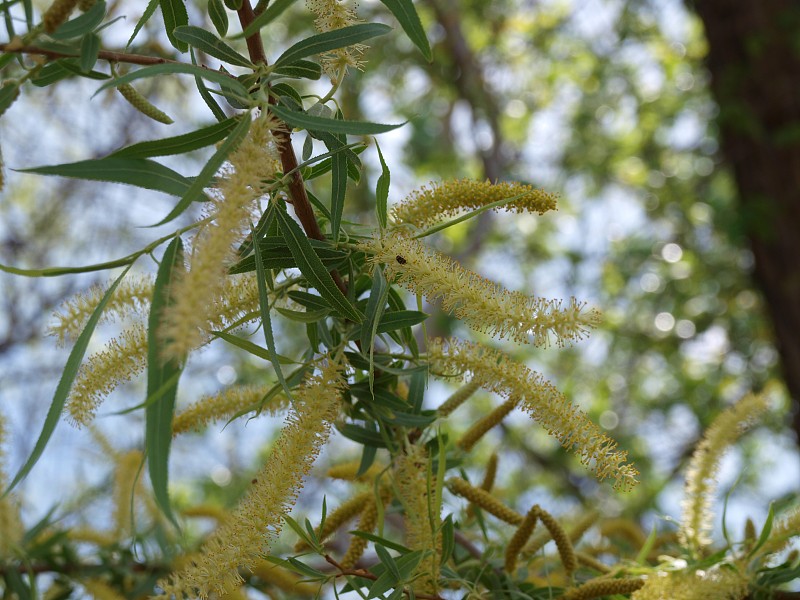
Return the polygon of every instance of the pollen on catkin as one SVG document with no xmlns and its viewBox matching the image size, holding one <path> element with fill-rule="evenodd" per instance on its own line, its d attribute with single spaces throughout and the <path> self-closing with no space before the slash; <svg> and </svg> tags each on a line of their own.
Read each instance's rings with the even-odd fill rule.
<svg viewBox="0 0 800 600">
<path fill-rule="evenodd" d="M 147 332 L 144 326 L 137 323 L 106 344 L 105 349 L 91 355 L 80 367 L 66 404 L 68 419 L 77 427 L 88 426 L 94 418 L 97 410 L 105 397 L 119 385 L 130 380 L 145 369 L 147 360 Z"/>
<path fill-rule="evenodd" d="M 205 599 L 212 593 L 222 594 L 233 589 L 242 582 L 238 569 L 250 569 L 262 558 L 281 531 L 283 518 L 292 508 L 314 461 L 329 437 L 333 421 L 337 418 L 340 408 L 340 398 L 344 385 L 340 365 L 330 362 L 319 373 L 308 378 L 294 394 L 295 403 L 262 471 L 255 477 L 255 482 L 243 500 L 228 520 L 207 539 L 200 552 L 184 567 L 159 583 L 165 598 L 199 597 Z"/>
<path fill-rule="evenodd" d="M 645 584 L 644 580 L 640 579 L 598 579 L 591 580 L 578 587 L 567 590 L 561 598 L 563 600 L 591 600 L 617 594 L 628 594 L 642 588 Z"/>
<path fill-rule="evenodd" d="M 474 210 L 508 198 L 519 197 L 500 206 L 506 210 L 518 212 L 534 212 L 539 214 L 556 209 L 557 195 L 515 182 L 499 182 L 494 184 L 487 180 L 482 182 L 468 179 L 463 179 L 434 183 L 414 191 L 391 211 L 396 225 L 412 225 L 420 229 L 425 229 L 437 223 L 453 217 L 463 211 Z"/>
<path fill-rule="evenodd" d="M 763 546 L 758 550 L 758 554 L 762 556 L 768 556 L 779 553 L 787 548 L 791 539 L 800 535 L 800 507 L 795 507 L 789 514 L 784 516 L 775 522 L 769 535 Z"/>
<path fill-rule="evenodd" d="M 524 517 L 515 511 L 507 507 L 488 492 L 482 489 L 474 487 L 464 480 L 460 478 L 451 478 L 445 483 L 451 492 L 468 500 L 485 511 L 504 521 L 513 525 L 519 525 L 523 522 Z"/>
<path fill-rule="evenodd" d="M 10 493 L 4 496 L 0 496 L 0 561 L 14 552 L 15 547 L 22 539 L 24 532 L 21 519 L 19 503 L 15 493 Z M 5 490 L 8 485 L 7 476 L 5 470 L 5 453 L 6 421 L 4 415 L 0 412 L 0 490 Z"/>
<path fill-rule="evenodd" d="M 95 600 L 124 600 L 125 596 L 120 594 L 111 586 L 100 578 L 90 578 L 82 581 L 81 583 L 88 594 Z"/>
<path fill-rule="evenodd" d="M 123 454 L 117 459 L 114 472 L 114 532 L 117 540 L 123 540 L 135 532 L 132 527 L 134 515 L 131 510 L 135 505 L 135 498 L 141 486 L 140 471 L 144 455 L 138 450 L 132 450 Z"/>
<path fill-rule="evenodd" d="M 681 544 L 694 555 L 711 543 L 710 533 L 713 526 L 713 495 L 716 488 L 716 479 L 722 455 L 740 436 L 767 408 L 767 399 L 765 395 L 749 394 L 716 417 L 695 450 L 688 466 L 685 483 L 679 537 Z"/>
<path fill-rule="evenodd" d="M 353 1 L 351 5 L 345 0 L 306 0 L 306 6 L 310 12 L 315 13 L 315 28 L 322 33 L 336 30 L 359 22 L 356 12 L 357 4 Z M 364 63 L 360 58 L 367 46 L 363 44 L 356 44 L 323 53 L 321 57 L 322 67 L 334 83 L 340 83 L 340 77 L 345 75 L 348 67 L 362 69 Z"/>
<path fill-rule="evenodd" d="M 62 303 L 60 309 L 53 314 L 55 321 L 48 329 L 48 334 L 57 337 L 58 346 L 62 346 L 78 337 L 105 294 L 107 287 L 94 285 L 87 290 L 76 294 Z M 112 321 L 117 318 L 140 314 L 149 307 L 153 292 L 154 280 L 148 276 L 128 276 L 119 284 L 102 313 L 100 322 Z"/>
<path fill-rule="evenodd" d="M 74 9 L 80 0 L 55 0 L 45 12 L 42 19 L 43 27 L 46 33 L 51 34 L 67 20 Z"/>
<path fill-rule="evenodd" d="M 746 596 L 748 588 L 747 578 L 736 570 L 729 568 L 714 568 L 709 570 L 693 572 L 688 570 L 676 571 L 659 571 L 648 576 L 642 587 L 631 596 L 631 600 L 706 600 L 710 599 L 719 600 L 741 600 Z"/>
<path fill-rule="evenodd" d="M 407 452 L 396 459 L 394 473 L 394 482 L 397 495 L 405 510 L 404 521 L 407 545 L 413 550 L 420 550 L 426 553 L 414 573 L 415 578 L 412 587 L 416 593 L 436 595 L 439 589 L 440 560 L 442 548 L 442 540 L 439 531 L 441 521 L 440 508 L 436 505 L 435 494 L 432 494 L 434 484 L 430 481 L 428 456 L 425 447 L 420 445 L 412 445 L 407 448 Z"/>
<path fill-rule="evenodd" d="M 392 280 L 414 293 L 422 294 L 431 302 L 441 299 L 443 309 L 452 312 L 469 326 L 477 331 L 502 338 L 508 337 L 519 343 L 532 343 L 537 346 L 548 346 L 552 337 L 561 346 L 580 340 L 599 322 L 599 312 L 572 298 L 565 306 L 560 300 L 530 297 L 518 292 L 508 290 L 500 285 L 464 268 L 457 262 L 396 231 L 392 231 L 382 238 L 376 238 L 361 245 L 372 257 L 372 262 L 384 264 L 387 279 Z M 397 261 L 397 256 L 403 257 L 403 262 Z"/>
<path fill-rule="evenodd" d="M 481 387 L 475 383 L 471 381 L 465 384 L 448 397 L 446 401 L 436 410 L 438 414 L 443 417 L 447 416 L 472 396 Z"/>
<path fill-rule="evenodd" d="M 259 410 L 259 403 L 269 391 L 271 386 L 265 385 L 239 385 L 226 388 L 213 395 L 206 396 L 178 413 L 173 420 L 173 436 L 190 431 L 203 431 L 210 423 L 231 418 L 243 411 L 249 412 Z M 274 415 L 286 409 L 289 404 L 288 399 L 282 394 L 277 394 L 260 409 L 270 415 Z"/>
<path fill-rule="evenodd" d="M 490 430 L 500 423 L 519 404 L 519 397 L 510 397 L 508 400 L 493 410 L 478 421 L 458 440 L 457 445 L 463 450 L 467 452 L 471 450 L 478 441 Z"/>
<path fill-rule="evenodd" d="M 328 469 L 326 476 L 330 478 L 349 481 L 370 482 L 374 480 L 385 468 L 382 464 L 374 464 L 367 469 L 368 470 L 359 476 L 358 473 L 360 466 L 360 461 L 351 461 L 332 466 Z"/>
<path fill-rule="evenodd" d="M 378 524 L 378 502 L 385 502 L 385 490 L 383 490 L 380 497 L 376 498 L 374 493 L 371 493 L 360 514 L 360 517 L 356 527 L 356 530 L 371 534 Z M 366 538 L 359 536 L 353 536 L 350 541 L 347 551 L 340 561 L 341 566 L 346 569 L 354 567 L 363 554 L 369 542 Z"/>
<path fill-rule="evenodd" d="M 569 537 L 558 521 L 548 512 L 538 506 L 537 514 L 541 522 L 547 529 L 555 542 L 563 566 L 568 576 L 571 576 L 577 567 L 577 560 L 574 549 Z"/>
<path fill-rule="evenodd" d="M 538 505 L 534 505 L 528 512 L 523 521 L 516 530 L 506 548 L 504 569 L 508 574 L 513 576 L 515 571 L 518 557 L 522 549 L 535 529 L 539 514 L 538 509 Z"/>
<path fill-rule="evenodd" d="M 618 450 L 615 442 L 604 434 L 588 417 L 585 413 L 577 408 L 551 384 L 538 374 L 499 351 L 476 344 L 455 339 L 447 341 L 437 339 L 429 342 L 428 359 L 433 374 L 448 377 L 462 377 L 467 374 L 484 389 L 498 394 L 506 398 L 520 398 L 519 408 L 526 412 L 560 442 L 563 447 L 575 453 L 585 465 L 593 471 L 598 480 L 613 479 L 615 488 L 627 490 L 637 483 L 638 470 L 626 462 L 628 453 Z"/>
<path fill-rule="evenodd" d="M 253 218 L 258 199 L 265 193 L 260 180 L 273 177 L 279 161 L 278 142 L 273 132 L 279 125 L 268 113 L 252 122 L 247 136 L 230 157 L 230 169 L 226 176 L 220 178 L 217 188 L 210 195 L 210 215 L 213 219 L 197 233 L 193 243 L 189 270 L 180 276 L 174 287 L 174 301 L 165 311 L 162 333 L 167 343 L 165 358 L 181 358 L 202 343 L 205 335 L 204 329 L 213 317 L 213 311 L 225 288 L 228 268 L 236 256 L 234 245 L 243 238 Z M 241 118 L 251 118 L 246 114 Z"/>
</svg>

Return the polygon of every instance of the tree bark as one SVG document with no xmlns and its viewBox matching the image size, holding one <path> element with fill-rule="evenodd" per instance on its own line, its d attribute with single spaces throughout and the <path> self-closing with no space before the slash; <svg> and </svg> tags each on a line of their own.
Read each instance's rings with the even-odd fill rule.
<svg viewBox="0 0 800 600">
<path fill-rule="evenodd" d="M 704 24 L 709 45 L 708 64 L 712 77 L 712 91 L 720 107 L 719 122 L 722 153 L 732 168 L 739 190 L 741 218 L 751 245 L 755 260 L 755 278 L 764 295 L 771 318 L 786 383 L 793 402 L 792 426 L 800 442 L 800 295 L 800 4 L 793 0 L 732 1 L 728 0 L 696 0 L 694 8 Z"/>
</svg>

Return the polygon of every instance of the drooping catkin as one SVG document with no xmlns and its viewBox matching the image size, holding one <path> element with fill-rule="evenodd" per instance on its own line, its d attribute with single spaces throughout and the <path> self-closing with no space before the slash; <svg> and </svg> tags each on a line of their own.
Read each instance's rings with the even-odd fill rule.
<svg viewBox="0 0 800 600">
<path fill-rule="evenodd" d="M 437 409 L 438 414 L 443 417 L 447 416 L 472 396 L 480 387 L 477 383 L 470 381 L 465 384 L 448 397 L 446 401 Z"/>
<path fill-rule="evenodd" d="M 138 111 L 148 117 L 158 122 L 165 124 L 172 124 L 174 121 L 165 113 L 152 104 L 144 95 L 139 92 L 130 84 L 122 84 L 116 88 L 122 96 Z"/>
<path fill-rule="evenodd" d="M 74 9 L 77 5 L 79 0 L 55 0 L 45 12 L 42 19 L 43 27 L 46 33 L 51 34 L 67 20 Z"/>
<path fill-rule="evenodd" d="M 513 576 L 515 571 L 519 554 L 533 532 L 539 515 L 538 509 L 538 505 L 534 505 L 528 512 L 523 521 L 516 530 L 506 548 L 505 555 L 505 570 L 509 575 Z"/>
<path fill-rule="evenodd" d="M 568 590 L 561 596 L 562 600 L 591 600 L 617 594 L 629 594 L 640 589 L 645 585 L 645 581 L 641 579 L 596 579 L 587 582 L 580 586 Z"/>
<path fill-rule="evenodd" d="M 122 540 L 135 533 L 133 528 L 135 515 L 132 511 L 136 504 L 136 498 L 138 490 L 141 486 L 140 471 L 144 455 L 138 450 L 132 450 L 121 455 L 117 459 L 114 472 L 114 532 L 117 540 Z"/>
<path fill-rule="evenodd" d="M 712 528 L 713 514 L 712 507 L 718 469 L 723 454 L 740 436 L 767 408 L 767 397 L 763 394 L 749 394 L 734 405 L 718 415 L 705 433 L 693 454 L 687 470 L 684 491 L 683 509 L 679 532 L 681 544 L 694 555 L 698 555 L 700 550 L 711 543 L 710 532 Z"/>
<path fill-rule="evenodd" d="M 370 482 L 374 480 L 386 467 L 379 464 L 374 464 L 367 469 L 367 471 L 360 475 L 357 475 L 361 465 L 360 461 L 351 461 L 332 466 L 328 469 L 326 476 L 330 478 L 349 481 Z"/>
<path fill-rule="evenodd" d="M 82 581 L 81 583 L 85 589 L 94 600 L 125 600 L 125 596 L 121 595 L 116 589 L 101 579 L 99 578 L 90 578 Z"/>
<path fill-rule="evenodd" d="M 501 206 L 507 211 L 543 213 L 556 208 L 557 195 L 515 182 L 501 182 L 493 184 L 489 180 L 481 181 L 462 179 L 433 183 L 412 192 L 408 197 L 392 210 L 393 219 L 397 225 L 412 225 L 420 229 L 425 229 L 439 222 L 455 216 L 462 211 L 475 210 L 504 199 L 521 196 Z"/>
<path fill-rule="evenodd" d="M 554 517 L 550 513 L 539 507 L 537 511 L 538 516 L 543 525 L 547 528 L 556 544 L 560 559 L 568 576 L 571 576 L 577 567 L 577 561 L 573 545 L 565 531 Z"/>
<path fill-rule="evenodd" d="M 498 455 L 495 451 L 490 457 L 486 467 L 483 480 L 480 487 L 480 489 L 490 493 L 493 488 L 498 466 Z M 475 504 L 469 504 L 467 511 L 467 516 L 472 517 L 475 512 Z"/>
<path fill-rule="evenodd" d="M 425 555 L 415 571 L 415 577 L 412 587 L 416 593 L 436 595 L 439 588 L 439 579 L 441 548 L 442 541 L 439 532 L 441 520 L 440 507 L 436 506 L 435 494 L 431 494 L 433 485 L 430 479 L 428 453 L 423 445 L 411 445 L 404 454 L 396 459 L 394 474 L 394 482 L 398 497 L 404 508 L 404 521 L 407 545 L 413 550 L 422 550 Z"/>
<path fill-rule="evenodd" d="M 511 397 L 505 402 L 493 410 L 474 424 L 459 440 L 456 445 L 468 453 L 474 446 L 486 433 L 497 425 L 519 404 L 519 397 Z"/>
<path fill-rule="evenodd" d="M 354 1 L 350 6 L 346 1 L 334 0 L 306 0 L 306 6 L 315 16 L 315 26 L 319 32 L 327 32 L 336 30 L 359 22 L 356 12 L 356 5 Z M 367 46 L 363 44 L 358 43 L 343 48 L 339 48 L 322 54 L 321 59 L 323 68 L 334 84 L 342 82 L 340 78 L 345 75 L 348 67 L 359 69 L 363 67 L 362 55 Z"/>
<path fill-rule="evenodd" d="M 239 569 L 251 569 L 264 555 L 281 530 L 284 517 L 292 508 L 315 459 L 328 439 L 333 422 L 339 414 L 341 393 L 345 384 L 338 364 L 330 361 L 319 373 L 308 378 L 294 394 L 295 403 L 262 471 L 255 479 L 252 487 L 229 519 L 206 540 L 199 554 L 195 555 L 186 566 L 159 582 L 163 598 L 199 597 L 205 599 L 212 593 L 222 594 L 235 588 L 242 582 Z"/>
<path fill-rule="evenodd" d="M 561 300 L 530 297 L 516 291 L 512 291 L 465 268 L 452 259 L 397 231 L 391 231 L 387 235 L 362 243 L 361 248 L 371 256 L 372 263 L 385 265 L 385 276 L 412 292 L 423 295 L 431 302 L 441 300 L 442 308 L 449 311 L 473 329 L 502 339 L 507 337 L 519 343 L 531 343 L 537 346 L 548 346 L 553 338 L 558 346 L 562 346 L 581 340 L 600 322 L 599 312 L 572 298 L 564 305 Z"/>
<path fill-rule="evenodd" d="M 333 511 L 327 515 L 323 527 L 316 530 L 317 539 L 322 542 L 344 524 L 363 512 L 366 508 L 369 502 L 373 501 L 374 497 L 374 491 L 370 489 L 358 493 L 352 496 Z M 302 539 L 296 543 L 294 548 L 296 552 L 300 552 L 309 546 Z"/>
<path fill-rule="evenodd" d="M 254 411 L 259 408 L 259 404 L 271 387 L 267 385 L 238 385 L 223 389 L 216 394 L 204 397 L 190 406 L 176 414 L 173 420 L 173 436 L 190 431 L 202 431 L 211 423 L 231 418 L 243 411 Z M 260 409 L 267 414 L 274 415 L 286 409 L 289 404 L 288 399 L 282 394 L 276 394 Z"/>
<path fill-rule="evenodd" d="M 487 512 L 508 523 L 515 525 L 519 525 L 523 522 L 524 517 L 515 511 L 506 506 L 489 493 L 479 488 L 474 487 L 464 480 L 460 478 L 452 478 L 447 481 L 446 485 L 451 492 L 468 500 Z"/>
<path fill-rule="evenodd" d="M 378 520 L 378 502 L 384 502 L 382 497 L 376 498 L 374 493 L 370 492 L 370 497 L 362 508 L 356 530 L 364 532 L 371 533 L 376 528 Z M 366 538 L 359 536 L 352 536 L 349 547 L 340 562 L 341 567 L 348 569 L 354 567 L 363 554 L 369 542 Z"/>
<path fill-rule="evenodd" d="M 509 399 L 516 397 L 521 398 L 519 406 L 561 443 L 563 447 L 576 453 L 583 464 L 593 470 L 598 480 L 613 478 L 615 488 L 626 490 L 636 484 L 637 470 L 631 465 L 626 463 L 628 453 L 617 450 L 615 442 L 607 436 L 588 417 L 584 412 L 577 408 L 551 384 L 540 375 L 501 352 L 476 344 L 455 339 L 447 341 L 436 339 L 429 342 L 428 357 L 432 373 L 444 377 L 461 377 L 468 375 L 483 388 Z"/>
</svg>

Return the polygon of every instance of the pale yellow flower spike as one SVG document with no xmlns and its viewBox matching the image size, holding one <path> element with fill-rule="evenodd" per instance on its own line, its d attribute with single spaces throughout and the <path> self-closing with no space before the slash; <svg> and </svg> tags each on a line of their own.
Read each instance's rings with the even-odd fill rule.
<svg viewBox="0 0 800 600">
<path fill-rule="evenodd" d="M 99 578 L 92 578 L 82 581 L 81 583 L 90 596 L 95 600 L 124 600 L 125 596 L 121 595 L 111 586 Z"/>
<path fill-rule="evenodd" d="M 368 468 L 366 472 L 357 477 L 357 474 L 360 467 L 360 461 L 352 461 L 343 463 L 330 467 L 326 474 L 327 478 L 340 479 L 347 481 L 372 482 L 385 468 L 382 464 L 374 464 Z"/>
<path fill-rule="evenodd" d="M 373 255 L 372 262 L 386 264 L 386 276 L 412 292 L 426 296 L 432 302 L 441 299 L 443 309 L 452 312 L 469 326 L 477 331 L 502 338 L 508 337 L 519 343 L 532 343 L 537 346 L 548 346 L 552 336 L 559 346 L 580 340 L 600 321 L 599 311 L 587 310 L 585 304 L 571 298 L 565 307 L 561 301 L 527 296 L 519 292 L 511 291 L 464 268 L 454 260 L 425 246 L 420 242 L 393 231 L 381 239 L 375 239 L 362 245 L 364 250 Z"/>
<path fill-rule="evenodd" d="M 464 341 L 453 339 L 446 343 L 440 339 L 430 341 L 428 352 L 429 363 L 434 374 L 447 377 L 463 376 L 468 373 L 472 373 L 472 380 L 484 388 L 508 399 L 516 397 L 521 398 L 519 406 L 561 443 L 563 447 L 577 454 L 583 464 L 593 471 L 599 481 L 612 477 L 616 489 L 628 490 L 635 485 L 638 472 L 632 465 L 626 464 L 627 452 L 616 450 L 616 443 L 605 435 L 591 420 L 539 374 L 516 362 L 502 352 Z"/>
<path fill-rule="evenodd" d="M 519 554 L 535 529 L 539 514 L 538 509 L 538 505 L 534 505 L 526 515 L 524 520 L 517 529 L 506 547 L 504 568 L 507 573 L 512 576 L 515 574 L 516 566 Z"/>
<path fill-rule="evenodd" d="M 55 323 L 49 327 L 48 334 L 58 337 L 58 343 L 61 347 L 68 341 L 74 341 L 79 335 L 106 292 L 106 288 L 100 285 L 94 285 L 87 290 L 79 293 L 62 303 L 59 311 L 54 313 Z M 116 317 L 128 316 L 136 313 L 140 314 L 148 307 L 152 297 L 154 283 L 152 277 L 140 276 L 131 276 L 125 278 L 118 286 L 105 308 L 101 317 L 101 322 L 112 320 Z"/>
<path fill-rule="evenodd" d="M 376 498 L 373 492 L 370 493 L 370 497 L 363 507 L 356 528 L 356 530 L 368 533 L 372 533 L 378 524 L 378 501 L 384 502 L 385 489 L 380 498 Z M 352 536 L 350 544 L 345 554 L 340 561 L 340 565 L 345 569 L 349 569 L 354 567 L 363 554 L 369 542 L 366 538 L 359 536 Z"/>
<path fill-rule="evenodd" d="M 264 193 L 259 181 L 272 177 L 278 165 L 278 145 L 272 130 L 277 128 L 277 123 L 268 114 L 253 121 L 247 136 L 230 158 L 231 172 L 220 180 L 217 190 L 209 195 L 212 199 L 210 213 L 214 220 L 200 230 L 194 240 L 189 269 L 178 279 L 173 293 L 174 301 L 165 312 L 164 339 L 169 340 L 166 352 L 171 357 L 182 357 L 203 343 L 206 334 L 203 330 L 212 317 L 214 308 L 224 289 L 228 268 L 235 258 L 234 244 L 243 238 L 253 220 L 258 198 Z"/>
<path fill-rule="evenodd" d="M 202 431 L 211 423 L 230 418 L 242 411 L 255 408 L 271 387 L 267 385 L 243 385 L 226 388 L 216 394 L 204 397 L 176 415 L 173 421 L 173 436 L 190 431 Z M 282 394 L 277 394 L 261 408 L 266 414 L 274 415 L 286 409 L 289 404 L 287 398 Z"/>
<path fill-rule="evenodd" d="M 643 587 L 631 595 L 631 600 L 741 600 L 746 597 L 748 586 L 747 577 L 731 568 L 716 568 L 712 570 L 695 572 L 685 571 L 656 572 L 648 576 Z"/>
<path fill-rule="evenodd" d="M 263 469 L 257 476 L 253 486 L 227 522 L 214 532 L 204 544 L 200 552 L 182 569 L 159 583 L 165 598 L 199 597 L 205 599 L 213 592 L 221 594 L 236 588 L 241 582 L 239 568 L 250 569 L 268 553 L 268 548 L 281 531 L 283 517 L 291 510 L 304 483 L 304 479 L 329 436 L 332 424 L 339 414 L 340 398 L 344 385 L 340 365 L 330 362 L 320 373 L 309 378 L 294 394 L 294 407 L 286 419 L 286 423 Z"/>
<path fill-rule="evenodd" d="M 710 533 L 713 525 L 713 517 L 712 506 L 718 469 L 723 454 L 740 436 L 767 408 L 767 397 L 762 394 L 757 395 L 749 394 L 716 417 L 695 450 L 687 470 L 684 493 L 683 510 L 679 532 L 680 543 L 695 556 L 699 554 L 700 550 L 711 543 Z"/>
<path fill-rule="evenodd" d="M 472 486 L 466 481 L 460 478 L 452 478 L 445 483 L 451 492 L 468 500 L 480 508 L 502 520 L 513 525 L 519 525 L 523 522 L 524 517 L 515 511 L 507 507 L 488 492 L 482 489 Z"/>
<path fill-rule="evenodd" d="M 590 600 L 618 594 L 628 594 L 642 588 L 644 581 L 640 579 L 596 579 L 588 582 L 578 587 L 569 590 L 560 598 L 563 600 Z"/>
<path fill-rule="evenodd" d="M 518 212 L 534 212 L 539 214 L 556 209 L 557 195 L 515 182 L 502 182 L 493 184 L 488 180 L 482 182 L 466 179 L 434 183 L 413 192 L 391 212 L 397 225 L 409 224 L 421 229 L 425 229 L 437 223 L 453 217 L 464 211 L 474 210 L 504 199 L 522 195 L 521 197 L 502 205 L 505 210 Z"/>
<path fill-rule="evenodd" d="M 318 31 L 325 32 L 336 30 L 359 22 L 356 12 L 357 5 L 354 1 L 350 7 L 346 1 L 332 0 L 306 0 L 306 7 L 316 16 L 315 25 Z M 362 69 L 364 63 L 360 58 L 367 46 L 363 44 L 356 44 L 325 53 L 321 56 L 323 68 L 334 84 L 341 83 L 341 79 L 346 73 L 348 67 Z"/>
<path fill-rule="evenodd" d="M 108 342 L 103 350 L 91 355 L 80 368 L 67 402 L 66 408 L 71 422 L 77 427 L 88 426 L 94 418 L 97 409 L 105 397 L 113 391 L 120 384 L 130 380 L 145 369 L 147 357 L 147 331 L 143 325 L 137 324 L 123 332 L 119 337 Z"/>
<path fill-rule="evenodd" d="M 783 517 L 775 522 L 767 540 L 757 553 L 762 556 L 767 556 L 778 553 L 787 548 L 791 539 L 800 535 L 800 507 L 797 507 L 787 515 Z"/>
<path fill-rule="evenodd" d="M 394 482 L 398 497 L 405 510 L 404 522 L 406 533 L 406 543 L 413 550 L 421 550 L 427 554 L 422 560 L 415 571 L 415 579 L 412 586 L 416 593 L 436 595 L 439 589 L 440 558 L 442 549 L 441 536 L 438 532 L 441 521 L 441 516 L 430 493 L 432 484 L 429 479 L 429 460 L 425 446 L 411 445 L 404 454 L 397 458 L 394 473 Z"/>
<path fill-rule="evenodd" d="M 474 424 L 459 440 L 456 445 L 468 453 L 474 446 L 486 433 L 497 425 L 519 404 L 519 397 L 511 397 L 505 402 L 497 407 Z"/>
<path fill-rule="evenodd" d="M 468 382 L 453 393 L 437 410 L 438 415 L 444 417 L 450 414 L 473 395 L 481 387 L 473 382 Z"/>
<path fill-rule="evenodd" d="M 23 536 L 24 531 L 22 525 L 19 506 L 16 495 L 12 493 L 5 496 L 0 496 L 0 559 L 11 555 Z M 0 412 L 0 493 L 4 492 L 8 485 L 7 476 L 5 470 L 5 450 L 6 422 L 4 416 Z"/>
</svg>

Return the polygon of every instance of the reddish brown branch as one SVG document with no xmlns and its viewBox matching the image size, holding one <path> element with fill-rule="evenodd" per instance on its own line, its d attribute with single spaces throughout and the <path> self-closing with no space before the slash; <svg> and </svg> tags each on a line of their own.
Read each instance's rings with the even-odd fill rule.
<svg viewBox="0 0 800 600">
<path fill-rule="evenodd" d="M 98 58 L 111 62 L 116 62 L 143 65 L 146 66 L 170 63 L 175 64 L 183 64 L 178 61 L 165 58 L 109 51 L 99 51 Z M 17 47 L 12 43 L 0 44 L 0 51 L 12 53 L 29 54 L 41 55 L 53 59 L 74 57 L 78 57 L 80 53 L 72 54 L 58 52 L 34 46 L 21 46 Z"/>
<path fill-rule="evenodd" d="M 339 572 L 339 576 L 349 576 L 358 577 L 374 581 L 378 579 L 378 577 L 367 570 L 359 568 L 353 569 L 347 569 L 330 556 L 326 554 L 324 557 L 327 562 L 336 568 Z M 419 593 L 414 592 L 415 597 L 425 600 L 443 600 L 442 596 Z M 404 590 L 405 595 L 410 595 L 408 591 Z"/>
</svg>

